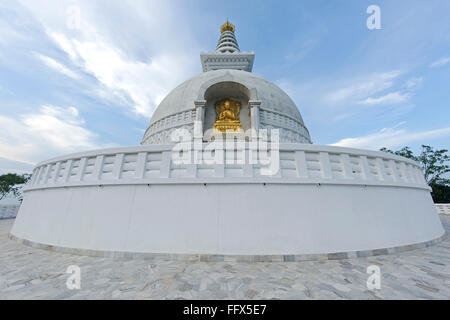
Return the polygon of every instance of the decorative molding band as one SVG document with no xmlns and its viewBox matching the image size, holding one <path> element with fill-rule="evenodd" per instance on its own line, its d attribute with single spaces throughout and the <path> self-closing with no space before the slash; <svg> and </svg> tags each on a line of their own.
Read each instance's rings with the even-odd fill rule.
<svg viewBox="0 0 450 320">
<path fill-rule="evenodd" d="M 203 72 L 214 70 L 223 69 L 232 69 L 243 70 L 251 73 L 252 69 L 254 60 L 254 53 L 248 53 L 244 52 L 240 53 L 219 53 L 215 52 L 213 53 L 201 53 L 200 55 L 202 66 Z"/>
<path fill-rule="evenodd" d="M 237 58 L 239 57 L 233 57 L 229 58 L 229 57 L 218 56 L 218 57 L 209 58 L 204 61 L 207 62 L 244 62 L 246 63 L 250 60 L 246 57 Z"/>
<path fill-rule="evenodd" d="M 281 128 L 263 123 L 261 125 L 261 129 L 267 129 L 268 131 L 268 139 L 270 142 L 270 130 L 273 129 L 279 129 L 280 133 L 279 138 L 281 143 L 311 143 L 307 136 L 302 135 L 302 134 L 292 130 L 284 128 Z"/>
<path fill-rule="evenodd" d="M 151 139 L 153 136 L 164 131 L 178 127 L 181 127 L 185 125 L 193 124 L 196 116 L 196 111 L 194 107 L 193 109 L 177 113 L 164 118 L 157 121 L 151 125 L 149 127 L 146 131 L 142 140 L 142 144 L 155 143 L 154 141 L 159 141 L 157 143 L 167 143 L 171 140 L 164 141 L 160 141 L 162 139 L 156 138 Z"/>
<path fill-rule="evenodd" d="M 184 129 L 188 130 L 193 136 L 194 124 L 193 122 L 188 124 L 177 126 L 176 126 L 160 131 L 145 138 L 142 142 L 143 145 L 150 144 L 157 144 L 155 145 L 162 144 L 171 143 L 171 135 L 174 130 L 180 129 Z"/>
<path fill-rule="evenodd" d="M 194 103 L 196 109 L 201 107 L 205 107 L 207 103 L 207 101 L 205 100 L 195 100 Z"/>
<path fill-rule="evenodd" d="M 262 124 L 262 128 L 270 129 L 273 128 L 278 128 L 287 131 L 283 135 L 283 131 L 280 136 L 281 142 L 288 142 L 311 143 L 311 139 L 309 133 L 307 129 L 303 124 L 292 117 L 282 113 L 276 112 L 272 110 L 268 110 L 261 107 L 260 110 L 260 123 Z"/>
<path fill-rule="evenodd" d="M 260 108 L 258 107 L 260 107 L 262 102 L 259 100 L 249 100 L 248 103 L 248 105 L 250 109 L 254 107 Z"/>
</svg>

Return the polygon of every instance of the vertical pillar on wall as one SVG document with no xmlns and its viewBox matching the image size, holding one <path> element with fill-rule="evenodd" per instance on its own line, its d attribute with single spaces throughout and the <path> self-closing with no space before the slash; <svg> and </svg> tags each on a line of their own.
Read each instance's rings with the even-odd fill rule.
<svg viewBox="0 0 450 320">
<path fill-rule="evenodd" d="M 196 113 L 194 125 L 194 141 L 197 141 L 202 142 L 203 138 L 203 126 L 205 111 L 206 104 L 206 100 L 198 100 L 194 101 Z"/>
<path fill-rule="evenodd" d="M 367 156 L 363 155 L 361 157 L 360 155 L 361 166 L 362 172 L 365 180 L 373 180 L 374 178 L 373 174 L 371 172 L 368 161 Z"/>
<path fill-rule="evenodd" d="M 376 158 L 376 161 L 378 169 L 379 174 L 382 181 L 386 181 L 387 180 L 386 167 L 385 169 L 384 159 L 382 158 Z"/>
<path fill-rule="evenodd" d="M 172 152 L 170 151 L 166 151 L 162 152 L 161 166 L 160 169 L 160 178 L 169 178 L 170 176 L 171 162 Z"/>
<path fill-rule="evenodd" d="M 412 167 L 414 174 L 416 182 L 420 184 L 421 183 L 428 185 L 428 183 L 425 179 L 425 177 L 422 171 L 422 168 L 417 166 L 412 166 Z"/>
<path fill-rule="evenodd" d="M 73 161 L 74 160 L 70 159 L 68 160 L 67 161 L 66 166 L 63 178 L 63 182 L 68 182 L 70 178 L 71 173 L 73 165 Z"/>
<path fill-rule="evenodd" d="M 341 153 L 341 158 L 343 166 L 344 171 L 343 169 L 345 179 L 354 179 L 353 171 L 351 163 L 349 154 L 343 153 L 342 155 Z"/>
<path fill-rule="evenodd" d="M 31 179 L 29 183 L 30 186 L 32 186 L 36 184 L 40 170 L 40 168 L 35 168 L 33 171 Z"/>
<path fill-rule="evenodd" d="M 113 169 L 112 174 L 114 178 L 115 179 L 119 180 L 121 177 L 122 170 L 123 166 L 124 158 L 125 155 L 123 153 L 119 153 L 118 155 L 117 153 L 114 161 L 114 165 Z"/>
<path fill-rule="evenodd" d="M 58 181 L 59 176 L 61 167 L 61 163 L 63 162 L 59 161 L 58 161 L 55 168 L 54 174 L 52 178 L 52 182 L 55 183 L 59 182 Z"/>
<path fill-rule="evenodd" d="M 408 171 L 408 175 L 410 178 L 411 183 L 419 183 L 419 180 L 418 182 L 414 173 L 414 168 L 411 164 L 407 163 L 406 166 L 406 170 Z"/>
<path fill-rule="evenodd" d="M 135 175 L 136 178 L 141 179 L 145 177 L 146 164 L 147 160 L 147 152 L 139 152 L 138 155 L 136 164 Z"/>
<path fill-rule="evenodd" d="M 97 180 L 101 180 L 102 176 L 103 169 L 104 155 L 98 155 L 96 158 L 93 171 L 93 179 L 97 181 Z"/>
<path fill-rule="evenodd" d="M 326 152 L 319 152 L 319 158 L 321 169 L 322 177 L 326 179 L 328 179 L 332 178 L 331 163 L 330 164 L 329 154 Z"/>
<path fill-rule="evenodd" d="M 398 181 L 399 179 L 399 175 L 396 164 L 395 160 L 391 159 L 390 161 L 389 159 L 389 164 L 391 168 L 392 175 L 393 181 Z"/>
<path fill-rule="evenodd" d="M 84 173 L 86 166 L 87 162 L 87 158 L 86 157 L 82 157 L 84 158 L 81 158 L 78 170 L 76 177 L 76 181 L 82 181 L 83 179 Z"/>
<path fill-rule="evenodd" d="M 256 141 L 258 139 L 258 135 L 260 124 L 260 118 L 259 113 L 260 115 L 260 109 L 261 101 L 257 100 L 249 100 L 248 105 L 250 110 L 251 130 L 251 137 L 252 141 Z"/>
<path fill-rule="evenodd" d="M 411 178 L 407 170 L 406 164 L 403 160 L 401 163 L 400 161 L 400 170 L 401 170 L 404 181 L 404 182 L 408 183 L 412 182 Z"/>
<path fill-rule="evenodd" d="M 306 179 L 309 178 L 305 151 L 301 150 L 299 151 L 295 151 L 295 157 L 296 165 L 297 177 Z"/>
<path fill-rule="evenodd" d="M 51 170 L 52 166 L 52 164 L 48 164 L 46 167 L 44 176 L 43 180 L 43 184 L 46 184 L 48 180 Z"/>
</svg>

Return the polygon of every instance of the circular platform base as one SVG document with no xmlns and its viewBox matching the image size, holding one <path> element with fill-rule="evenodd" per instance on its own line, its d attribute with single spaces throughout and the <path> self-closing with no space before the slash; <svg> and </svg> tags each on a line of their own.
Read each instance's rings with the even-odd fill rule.
<svg viewBox="0 0 450 320">
<path fill-rule="evenodd" d="M 83 153 L 51 160 L 38 165 L 31 184 L 25 191 L 24 199 L 11 232 L 13 237 L 47 248 L 62 248 L 74 253 L 120 257 L 139 257 L 160 259 L 211 260 L 240 259 L 244 261 L 275 261 L 344 258 L 393 252 L 399 248 L 412 248 L 433 242 L 445 233 L 418 164 L 407 159 L 386 153 L 315 145 L 282 144 L 271 166 L 278 169 L 270 175 L 264 175 L 261 165 L 252 165 L 247 162 L 214 164 L 179 164 L 172 162 L 172 146 L 158 146 L 110 149 Z M 250 149 L 240 150 L 240 157 L 247 160 Z"/>
<path fill-rule="evenodd" d="M 447 233 L 436 239 L 420 243 L 397 247 L 369 250 L 323 254 L 309 254 L 287 255 L 222 255 L 200 254 L 180 254 L 146 253 L 111 251 L 87 250 L 54 246 L 42 244 L 23 239 L 18 238 L 10 234 L 9 237 L 12 240 L 34 248 L 69 254 L 99 257 L 106 257 L 116 259 L 143 259 L 155 261 L 181 261 L 222 262 L 291 262 L 310 261 L 333 260 L 349 259 L 361 257 L 366 257 L 399 253 L 428 247 L 436 244 L 447 238 Z"/>
</svg>

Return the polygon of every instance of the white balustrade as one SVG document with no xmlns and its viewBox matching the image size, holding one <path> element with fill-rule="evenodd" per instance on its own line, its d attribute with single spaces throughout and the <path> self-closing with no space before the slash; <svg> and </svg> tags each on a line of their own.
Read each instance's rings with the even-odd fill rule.
<svg viewBox="0 0 450 320">
<path fill-rule="evenodd" d="M 226 161 L 217 164 L 203 163 L 174 164 L 172 157 L 172 145 L 154 145 L 97 150 L 74 154 L 49 160 L 38 164 L 34 170 L 32 179 L 25 191 L 37 189 L 89 185 L 145 184 L 200 183 L 231 183 L 236 182 L 259 183 L 331 184 L 400 186 L 425 189 L 429 190 L 422 176 L 422 172 L 418 163 L 408 159 L 382 152 L 318 145 L 281 143 L 279 149 L 279 170 L 273 175 L 264 175 L 261 170 L 266 165 L 259 163 L 249 163 L 249 144 L 246 145 L 241 156 L 229 158 L 228 151 L 213 150 Z M 263 156 L 262 151 L 257 151 L 257 160 Z M 247 161 L 238 161 L 239 157 Z M 237 159 L 233 163 L 230 159 Z"/>
<path fill-rule="evenodd" d="M 0 204 L 0 219 L 4 219 L 15 218 L 18 212 L 20 205 L 18 204 Z"/>
<path fill-rule="evenodd" d="M 446 204 L 435 204 L 437 210 L 439 214 L 450 215 L 450 203 Z"/>
</svg>

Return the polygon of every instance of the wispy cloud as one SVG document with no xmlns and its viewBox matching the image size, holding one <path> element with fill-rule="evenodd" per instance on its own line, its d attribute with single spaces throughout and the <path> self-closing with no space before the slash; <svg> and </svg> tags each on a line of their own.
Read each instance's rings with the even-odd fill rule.
<svg viewBox="0 0 450 320">
<path fill-rule="evenodd" d="M 392 87 L 396 78 L 400 76 L 402 72 L 398 70 L 374 74 L 368 77 L 351 79 L 349 85 L 333 91 L 325 95 L 324 100 L 330 103 L 338 103 L 354 101 L 360 101 L 367 98 L 372 95 Z"/>
<path fill-rule="evenodd" d="M 139 125 L 144 130 L 153 111 L 166 94 L 180 83 L 201 70 L 198 58 L 199 48 L 191 28 L 185 28 L 191 19 L 183 5 L 153 0 L 137 0 L 125 5 L 119 0 L 101 4 L 95 1 L 65 0 L 56 1 L 48 0 L 9 0 L 0 2 L 0 110 L 0 126 L 2 130 L 0 137 L 0 158 L 31 164 L 57 155 L 112 145 L 108 141 L 115 139 L 118 143 L 137 144 L 141 135 L 133 129 Z M 103 122 L 94 129 L 104 135 L 99 137 L 87 124 L 100 118 Z M 74 25 L 72 18 L 78 19 Z"/>
<path fill-rule="evenodd" d="M 420 88 L 423 82 L 423 78 L 421 77 L 415 77 L 408 79 L 405 84 L 404 87 L 408 89 L 415 89 Z"/>
<path fill-rule="evenodd" d="M 429 67 L 432 68 L 441 67 L 450 63 L 450 57 L 444 57 L 440 59 L 432 63 L 431 63 Z"/>
<path fill-rule="evenodd" d="M 403 73 L 397 69 L 389 72 L 374 74 L 367 78 L 352 79 L 349 85 L 329 93 L 325 95 L 325 99 L 328 103 L 352 105 L 364 105 L 368 106 L 379 105 L 400 104 L 406 102 L 414 95 L 416 90 L 420 87 L 423 82 L 423 78 L 419 77 L 413 77 L 409 79 L 402 85 L 399 84 L 399 76 Z M 386 92 L 389 88 L 392 92 Z"/>
<path fill-rule="evenodd" d="M 389 104 L 394 104 L 401 103 L 406 101 L 412 96 L 408 93 L 402 93 L 398 91 L 395 92 L 392 92 L 381 96 L 376 98 L 370 97 L 369 97 L 364 100 L 359 102 L 361 104 L 368 105 Z"/>
<path fill-rule="evenodd" d="M 26 163 L 18 161 L 16 161 L 0 157 L 0 174 L 13 173 L 21 174 L 26 173 L 31 173 L 33 169 L 33 165 Z"/>
<path fill-rule="evenodd" d="M 79 0 L 62 0 L 46 5 L 33 1 L 21 1 L 22 5 L 28 8 L 39 22 L 50 40 L 66 53 L 79 73 L 86 73 L 97 81 L 91 85 L 91 91 L 106 93 L 136 115 L 149 118 L 161 100 L 172 89 L 195 72 L 195 67 L 200 70 L 198 60 L 191 57 L 194 51 L 196 56 L 200 50 L 196 47 L 196 43 L 189 34 L 190 29 L 179 27 L 184 22 L 180 18 L 174 19 L 174 6 L 156 1 L 145 1 L 137 0 L 125 7 L 119 2 L 108 2 L 108 6 Z M 48 66 L 61 73 L 71 77 L 76 76 L 69 68 L 52 58 L 42 55 L 38 57 Z M 118 26 L 115 17 L 127 19 L 127 23 Z"/>
<path fill-rule="evenodd" d="M 5 158 L 31 164 L 59 154 L 97 148 L 99 146 L 96 142 L 96 134 L 84 127 L 84 120 L 80 116 L 78 110 L 74 107 L 68 107 L 66 108 L 46 105 L 41 107 L 38 113 L 21 114 L 17 119 L 12 117 L 0 116 L 0 126 L 2 129 L 2 134 L 0 137 L 0 155 Z"/>
<path fill-rule="evenodd" d="M 321 124 L 329 121 L 350 123 L 353 121 L 371 123 L 378 121 L 397 121 L 416 107 L 413 99 L 425 80 L 419 76 L 412 76 L 409 71 L 393 70 L 384 72 L 377 72 L 370 75 L 350 76 L 342 78 L 330 77 L 321 77 L 294 84 L 284 79 L 277 81 L 279 85 L 298 103 L 301 111 L 308 118 Z"/>
<path fill-rule="evenodd" d="M 419 77 L 412 77 L 405 82 L 403 86 L 401 86 L 400 90 L 387 93 L 377 97 L 369 97 L 359 102 L 359 104 L 366 105 L 386 105 L 390 104 L 391 105 L 400 104 L 408 101 L 411 97 L 415 95 L 417 89 L 421 86 L 423 82 L 423 78 Z"/>
<path fill-rule="evenodd" d="M 74 79 L 78 79 L 79 77 L 77 74 L 62 64 L 51 58 L 47 56 L 37 53 L 36 52 L 36 57 L 49 67 L 62 74 Z"/>
<path fill-rule="evenodd" d="M 99 40 L 97 41 L 81 41 L 69 38 L 62 34 L 58 34 L 52 33 L 51 36 L 60 47 L 65 50 L 74 63 L 77 64 L 87 72 L 92 75 L 113 94 L 122 98 L 124 94 L 131 99 L 133 103 L 132 107 L 135 113 L 148 117 L 151 115 L 155 108 L 172 87 L 183 80 L 181 77 L 183 73 L 178 72 L 180 65 L 184 65 L 183 57 L 167 54 L 155 56 L 150 62 L 141 62 L 128 59 L 115 47 Z"/>
<path fill-rule="evenodd" d="M 362 136 L 342 139 L 331 145 L 337 146 L 370 149 L 378 150 L 383 147 L 391 148 L 398 147 L 402 147 L 412 142 L 419 141 L 424 141 L 428 139 L 433 139 L 441 137 L 450 136 L 450 127 L 424 131 L 414 132 L 410 132 L 405 129 L 399 128 L 406 122 L 402 122 L 391 128 L 384 128 L 377 132 Z"/>
</svg>

